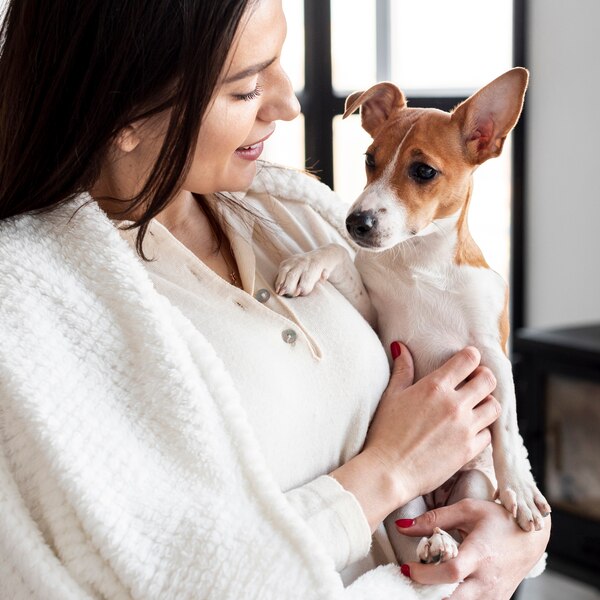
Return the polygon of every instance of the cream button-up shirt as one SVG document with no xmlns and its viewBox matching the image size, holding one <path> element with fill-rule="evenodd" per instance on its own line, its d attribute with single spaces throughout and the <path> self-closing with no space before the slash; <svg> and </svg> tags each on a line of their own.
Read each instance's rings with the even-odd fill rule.
<svg viewBox="0 0 600 600">
<path fill-rule="evenodd" d="M 246 413 L 276 481 L 328 549 L 347 582 L 384 560 L 377 548 L 371 549 L 371 535 L 367 521 L 355 497 L 327 474 L 360 452 L 372 416 L 389 379 L 389 365 L 379 339 L 365 320 L 329 282 L 320 282 L 309 296 L 293 298 L 279 297 L 272 288 L 282 259 L 333 242 L 347 245 L 338 231 L 311 204 L 300 199 L 303 191 L 283 190 L 282 195 L 252 190 L 238 197 L 253 213 L 235 213 L 218 197 L 209 198 L 227 232 L 241 277 L 241 289 L 219 277 L 156 220 L 151 221 L 144 243 L 145 254 L 154 261 L 144 263 L 158 292 L 164 295 L 204 334 L 225 364 L 239 390 Z M 133 247 L 136 231 L 120 231 Z"/>
</svg>

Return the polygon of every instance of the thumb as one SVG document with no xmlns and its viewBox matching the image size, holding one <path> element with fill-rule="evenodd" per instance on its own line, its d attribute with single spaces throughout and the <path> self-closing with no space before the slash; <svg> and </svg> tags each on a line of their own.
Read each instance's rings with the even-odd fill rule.
<svg viewBox="0 0 600 600">
<path fill-rule="evenodd" d="M 396 341 L 391 343 L 390 349 L 393 362 L 390 383 L 394 388 L 402 390 L 412 385 L 414 378 L 414 366 L 411 354 L 406 346 Z"/>
<path fill-rule="evenodd" d="M 456 529 L 463 530 L 465 527 L 465 509 L 464 505 L 459 502 L 451 505 L 437 508 L 426 512 L 412 520 L 396 521 L 396 525 L 400 533 L 411 536 L 428 536 L 432 535 L 434 528 L 438 527 L 446 531 Z"/>
</svg>

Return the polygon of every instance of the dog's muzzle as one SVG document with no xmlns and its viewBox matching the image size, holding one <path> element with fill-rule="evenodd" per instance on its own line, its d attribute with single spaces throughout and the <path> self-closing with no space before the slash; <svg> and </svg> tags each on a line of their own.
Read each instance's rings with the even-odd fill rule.
<svg viewBox="0 0 600 600">
<path fill-rule="evenodd" d="M 372 246 L 377 228 L 378 220 L 373 211 L 369 210 L 365 211 L 359 211 L 349 214 L 346 220 L 346 228 L 353 240 L 360 245 L 367 246 Z"/>
</svg>

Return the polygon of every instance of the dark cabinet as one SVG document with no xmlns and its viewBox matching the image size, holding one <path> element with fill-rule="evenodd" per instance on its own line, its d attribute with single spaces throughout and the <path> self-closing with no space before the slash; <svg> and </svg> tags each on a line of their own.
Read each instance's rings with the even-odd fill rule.
<svg viewBox="0 0 600 600">
<path fill-rule="evenodd" d="M 513 360 L 520 429 L 529 452 L 535 478 L 553 508 L 553 530 L 549 547 L 551 565 L 556 569 L 600 588 L 600 323 L 589 326 L 548 330 L 522 329 L 517 331 L 513 340 Z"/>
</svg>

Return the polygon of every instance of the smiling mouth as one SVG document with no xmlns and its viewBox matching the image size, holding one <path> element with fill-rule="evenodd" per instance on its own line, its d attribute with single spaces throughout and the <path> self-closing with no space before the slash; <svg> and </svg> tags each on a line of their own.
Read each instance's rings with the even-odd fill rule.
<svg viewBox="0 0 600 600">
<path fill-rule="evenodd" d="M 264 141 L 270 137 L 274 133 L 274 128 L 268 135 L 253 144 L 245 146 L 238 147 L 235 151 L 235 155 L 240 158 L 250 162 L 254 161 L 258 159 L 262 153 L 264 146 Z"/>
<path fill-rule="evenodd" d="M 257 149 L 262 143 L 263 142 L 258 142 L 254 144 L 249 146 L 243 146 L 238 148 L 237 151 L 247 151 Z"/>
<path fill-rule="evenodd" d="M 246 151 L 256 149 L 262 144 L 274 133 L 275 129 L 274 128 L 271 132 L 264 137 L 253 144 L 239 147 L 236 151 Z"/>
</svg>

